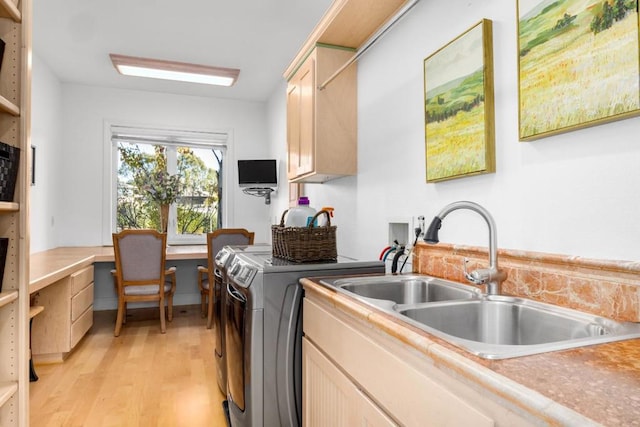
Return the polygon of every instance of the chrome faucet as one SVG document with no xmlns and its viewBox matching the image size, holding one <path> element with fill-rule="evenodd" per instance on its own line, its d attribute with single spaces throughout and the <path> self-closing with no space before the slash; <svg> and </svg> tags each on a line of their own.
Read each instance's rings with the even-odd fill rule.
<svg viewBox="0 0 640 427">
<path fill-rule="evenodd" d="M 455 210 L 462 209 L 469 209 L 481 215 L 487 223 L 489 230 L 489 264 L 488 268 L 477 269 L 468 273 L 466 267 L 466 261 L 465 259 L 464 270 L 465 278 L 470 282 L 476 285 L 487 284 L 487 294 L 492 295 L 499 295 L 501 292 L 501 284 L 506 278 L 506 274 L 498 269 L 497 256 L 497 235 L 495 223 L 490 213 L 483 207 L 473 202 L 467 201 L 458 201 L 445 206 L 441 211 L 432 221 L 427 231 L 424 239 L 427 243 L 436 244 L 439 242 L 438 231 L 441 227 L 442 221 L 448 214 Z"/>
</svg>

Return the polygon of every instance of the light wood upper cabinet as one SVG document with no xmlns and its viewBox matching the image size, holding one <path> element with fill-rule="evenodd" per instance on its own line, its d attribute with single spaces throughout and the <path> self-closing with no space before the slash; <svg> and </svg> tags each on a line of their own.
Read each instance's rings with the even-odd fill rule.
<svg viewBox="0 0 640 427">
<path fill-rule="evenodd" d="M 356 64 L 352 64 L 323 89 L 319 91 L 318 87 L 346 62 L 353 54 L 353 50 L 332 46 L 317 45 L 311 52 L 289 79 L 287 90 L 287 111 L 288 179 L 293 182 L 323 182 L 343 176 L 355 175 L 357 167 L 357 115 Z"/>
<path fill-rule="evenodd" d="M 287 103 L 288 178 L 290 182 L 306 183 L 319 183 L 344 176 L 355 175 L 357 171 L 357 124 L 356 67 L 355 62 L 343 71 L 321 91 L 317 88 L 353 57 L 357 49 L 361 48 L 390 18 L 398 13 L 407 4 L 407 0 L 386 0 L 382 1 L 360 0 L 334 0 L 285 71 L 284 76 L 288 80 Z"/>
</svg>

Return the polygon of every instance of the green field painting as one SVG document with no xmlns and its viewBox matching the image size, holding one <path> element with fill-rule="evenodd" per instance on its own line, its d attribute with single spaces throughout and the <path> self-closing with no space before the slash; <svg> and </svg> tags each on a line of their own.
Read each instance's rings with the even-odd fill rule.
<svg viewBox="0 0 640 427">
<path fill-rule="evenodd" d="M 492 63 L 486 64 L 487 57 L 492 62 L 491 47 L 491 22 L 484 20 L 426 59 L 424 63 L 425 85 L 426 181 L 431 182 L 493 171 L 493 110 Z"/>
<path fill-rule="evenodd" d="M 518 0 L 519 96 L 519 122 L 520 140 L 534 139 L 574 129 L 636 115 L 640 107 L 639 57 L 637 0 Z"/>
</svg>

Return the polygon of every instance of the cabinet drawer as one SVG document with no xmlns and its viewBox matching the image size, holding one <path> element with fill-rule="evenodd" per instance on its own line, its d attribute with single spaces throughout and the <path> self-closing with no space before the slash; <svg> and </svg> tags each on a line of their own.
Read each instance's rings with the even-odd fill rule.
<svg viewBox="0 0 640 427">
<path fill-rule="evenodd" d="M 75 347 L 75 346 L 89 329 L 93 323 L 93 305 L 91 305 L 76 321 L 72 323 L 71 328 L 71 348 Z"/>
<path fill-rule="evenodd" d="M 94 269 L 93 265 L 91 265 L 70 275 L 71 289 L 71 296 L 75 295 L 94 281 Z"/>
<path fill-rule="evenodd" d="M 76 321 L 85 311 L 87 308 L 93 304 L 94 294 L 94 284 L 92 283 L 83 289 L 72 297 L 71 304 L 71 318 L 72 322 Z"/>
</svg>

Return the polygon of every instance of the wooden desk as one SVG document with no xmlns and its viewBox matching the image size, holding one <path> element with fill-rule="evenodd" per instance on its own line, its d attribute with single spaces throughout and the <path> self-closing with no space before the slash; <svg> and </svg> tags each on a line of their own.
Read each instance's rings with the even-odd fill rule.
<svg viewBox="0 0 640 427">
<path fill-rule="evenodd" d="M 113 247 L 104 247 L 63 247 L 32 254 L 30 258 L 30 277 L 29 288 L 31 295 L 38 294 L 38 304 L 44 306 L 45 310 L 41 315 L 34 319 L 32 335 L 34 361 L 42 363 L 61 362 L 86 333 L 93 323 L 94 279 L 94 262 L 114 262 Z M 189 246 L 167 246 L 167 260 L 207 259 L 207 245 L 191 245 Z"/>
<path fill-rule="evenodd" d="M 33 293 L 95 262 L 114 262 L 114 251 L 112 246 L 97 246 L 95 247 L 62 247 L 36 253 L 30 255 L 30 293 Z M 207 245 L 180 245 L 180 246 L 167 246 L 167 260 L 207 259 Z"/>
</svg>

